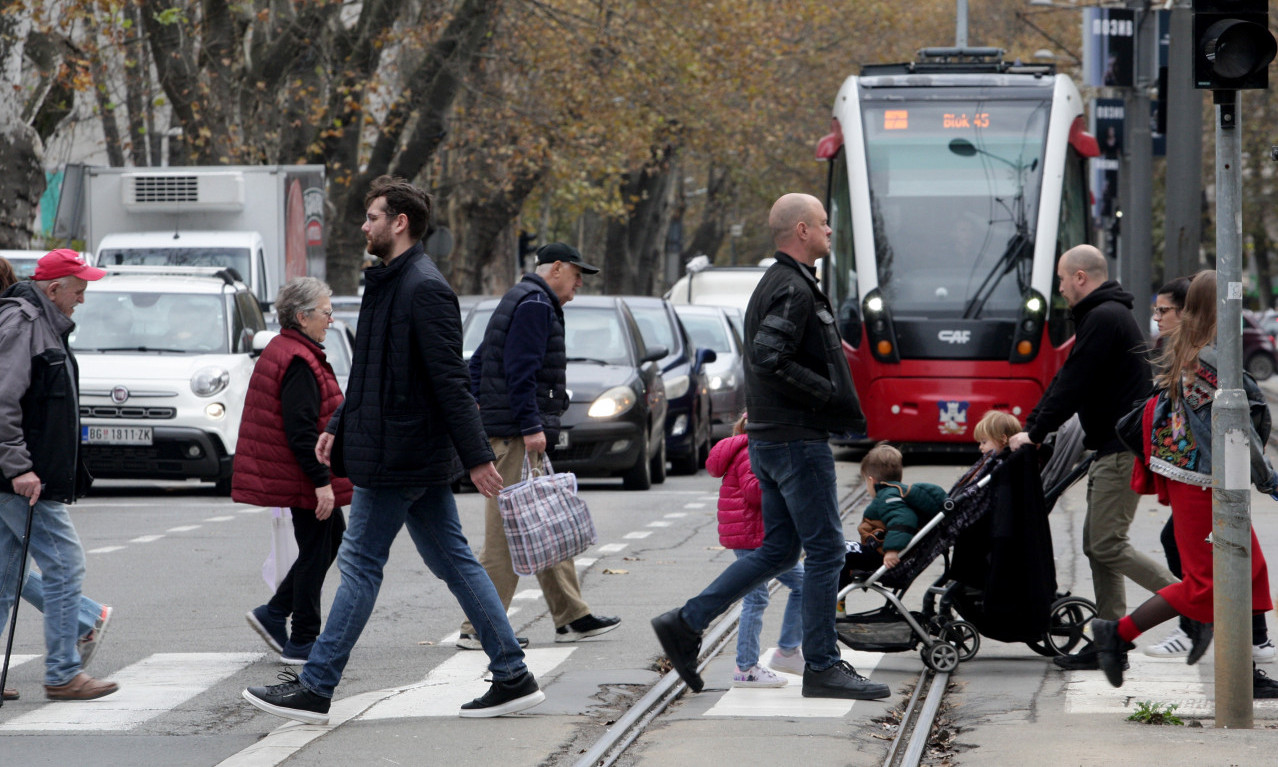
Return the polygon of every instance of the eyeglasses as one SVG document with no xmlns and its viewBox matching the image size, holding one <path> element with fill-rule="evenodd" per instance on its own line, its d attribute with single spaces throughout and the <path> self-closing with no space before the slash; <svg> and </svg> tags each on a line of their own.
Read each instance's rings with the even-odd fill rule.
<svg viewBox="0 0 1278 767">
<path fill-rule="evenodd" d="M 374 223 L 378 220 L 386 217 L 389 213 L 372 213 L 370 212 L 366 214 L 366 221 L 369 223 Z"/>
<path fill-rule="evenodd" d="M 333 310 L 324 310 L 319 312 L 327 318 L 331 320 L 333 316 Z M 310 312 L 317 311 L 314 309 L 310 310 Z"/>
<path fill-rule="evenodd" d="M 1169 312 L 1176 311 L 1181 311 L 1175 307 L 1167 307 L 1157 306 L 1153 308 L 1153 317 L 1161 317 Z"/>
</svg>

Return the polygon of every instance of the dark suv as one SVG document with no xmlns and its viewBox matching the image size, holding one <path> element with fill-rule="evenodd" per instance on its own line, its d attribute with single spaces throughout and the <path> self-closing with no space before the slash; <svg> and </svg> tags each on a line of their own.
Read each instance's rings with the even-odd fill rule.
<svg viewBox="0 0 1278 767">
<path fill-rule="evenodd" d="M 696 348 L 670 303 L 663 298 L 626 296 L 624 300 L 637 322 L 645 343 L 650 348 L 663 346 L 668 352 L 659 362 L 669 404 L 666 426 L 666 446 L 673 474 L 695 474 L 704 464 L 711 443 L 711 402 L 705 365 L 718 357 L 713 350 Z"/>
</svg>

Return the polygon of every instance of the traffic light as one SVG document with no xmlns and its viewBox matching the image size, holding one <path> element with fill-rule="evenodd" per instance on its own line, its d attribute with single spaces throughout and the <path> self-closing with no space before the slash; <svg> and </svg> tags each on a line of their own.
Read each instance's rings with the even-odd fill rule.
<svg viewBox="0 0 1278 767">
<path fill-rule="evenodd" d="M 537 249 L 535 243 L 538 235 L 537 232 L 528 232 L 521 230 L 519 233 L 519 243 L 518 260 L 522 268 L 523 263 L 526 258 L 534 253 Z"/>
<path fill-rule="evenodd" d="M 1268 87 L 1267 67 L 1274 59 L 1278 46 L 1268 27 L 1268 0 L 1193 0 L 1194 82 L 1197 89 L 1223 90 L 1264 89 Z"/>
</svg>

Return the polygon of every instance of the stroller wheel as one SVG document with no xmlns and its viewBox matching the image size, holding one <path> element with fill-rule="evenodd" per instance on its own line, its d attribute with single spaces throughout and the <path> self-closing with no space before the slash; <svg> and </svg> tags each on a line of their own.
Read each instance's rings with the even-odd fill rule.
<svg viewBox="0 0 1278 767">
<path fill-rule="evenodd" d="M 1073 654 L 1085 649 L 1091 644 L 1091 637 L 1083 631 L 1096 614 L 1096 606 L 1090 599 L 1074 596 L 1067 596 L 1056 601 L 1051 608 L 1048 630 L 1044 633 L 1040 641 L 1028 643 L 1031 648 L 1041 655 L 1049 657 Z"/>
<path fill-rule="evenodd" d="M 976 656 L 980 648 L 981 638 L 975 626 L 965 621 L 954 621 L 945 626 L 940 633 L 940 639 L 954 646 L 957 651 L 959 662 L 965 662 Z"/>
<path fill-rule="evenodd" d="M 929 669 L 939 673 L 946 673 L 954 670 L 959 662 L 959 651 L 952 645 L 942 640 L 924 648 L 921 652 L 922 660 Z"/>
</svg>

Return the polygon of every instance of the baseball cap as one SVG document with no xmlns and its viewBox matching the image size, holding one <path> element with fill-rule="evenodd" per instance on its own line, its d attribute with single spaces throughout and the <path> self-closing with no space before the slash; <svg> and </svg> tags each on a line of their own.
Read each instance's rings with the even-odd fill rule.
<svg viewBox="0 0 1278 767">
<path fill-rule="evenodd" d="M 37 281 L 55 280 L 67 276 L 75 276 L 88 281 L 94 281 L 100 279 L 106 275 L 106 271 L 95 267 L 89 266 L 76 251 L 69 249 L 57 249 L 46 254 L 38 260 L 33 279 Z"/>
<path fill-rule="evenodd" d="M 599 268 L 585 263 L 579 251 L 570 245 L 556 242 L 545 245 L 536 251 L 536 261 L 537 265 L 553 263 L 557 261 L 561 261 L 577 265 L 584 274 L 595 274 L 599 272 Z"/>
</svg>

